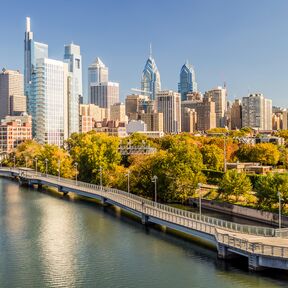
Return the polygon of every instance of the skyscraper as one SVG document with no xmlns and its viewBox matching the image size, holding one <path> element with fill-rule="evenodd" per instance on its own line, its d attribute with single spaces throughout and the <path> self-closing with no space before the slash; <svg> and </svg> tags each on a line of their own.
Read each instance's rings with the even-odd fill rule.
<svg viewBox="0 0 288 288">
<path fill-rule="evenodd" d="M 141 86 L 141 91 L 142 89 L 144 95 L 148 96 L 153 100 L 157 99 L 156 98 L 157 93 L 161 90 L 161 85 L 160 74 L 157 67 L 154 59 L 152 56 L 152 50 L 150 46 L 150 54 L 148 59 L 146 62 L 144 69 L 142 73 Z"/>
<path fill-rule="evenodd" d="M 97 85 L 102 82 L 108 82 L 108 66 L 107 68 L 98 56 L 93 63 L 88 67 L 88 102 L 91 103 L 91 86 L 94 85 L 94 86 Z"/>
<path fill-rule="evenodd" d="M 24 43 L 24 93 L 27 97 L 27 111 L 32 117 L 32 119 L 35 118 L 36 108 L 36 100 L 34 96 L 37 96 L 32 93 L 32 75 L 34 71 L 37 59 L 44 58 L 48 58 L 48 45 L 34 41 L 33 38 L 33 32 L 31 32 L 30 22 L 30 18 L 26 16 L 26 27 Z"/>
<path fill-rule="evenodd" d="M 227 92 L 226 87 L 223 88 L 219 86 L 219 87 L 216 88 L 209 91 L 205 92 L 204 97 L 211 97 L 212 101 L 215 102 L 216 122 L 216 127 L 226 127 L 225 114 L 227 110 Z"/>
<path fill-rule="evenodd" d="M 180 73 L 180 81 L 178 84 L 178 91 L 181 95 L 181 99 L 182 101 L 187 100 L 187 93 L 192 92 L 197 92 L 197 84 L 195 78 L 195 73 L 194 69 L 192 65 L 188 63 L 188 60 L 182 67 Z"/>
<path fill-rule="evenodd" d="M 242 98 L 242 127 L 248 127 L 257 128 L 260 130 L 272 130 L 272 100 L 266 98 L 261 94 L 251 94 L 248 96 Z"/>
<path fill-rule="evenodd" d="M 54 144 L 61 147 L 68 136 L 68 109 L 67 92 L 68 64 L 60 61 L 45 58 L 43 59 L 37 59 L 36 66 L 34 69 L 32 81 L 33 85 L 32 94 L 37 95 L 36 100 L 36 110 L 34 122 L 35 127 L 36 139 L 41 143 Z"/>
<path fill-rule="evenodd" d="M 16 71 L 3 69 L 0 75 L 0 120 L 8 115 L 13 116 L 20 115 L 22 112 L 26 112 L 26 96 L 24 95 L 23 76 L 19 71 Z"/>
<path fill-rule="evenodd" d="M 167 90 L 169 91 L 159 91 L 157 94 L 156 102 L 157 100 L 158 113 L 163 113 L 163 131 L 166 133 L 177 133 L 181 132 L 181 113 L 180 94 L 171 90 Z"/>
<path fill-rule="evenodd" d="M 82 89 L 82 59 L 80 51 L 80 46 L 74 44 L 70 44 L 65 46 L 64 60 L 68 65 L 69 74 L 68 89 L 68 137 L 73 133 L 79 133 L 79 103 L 81 98 L 83 94 Z"/>
</svg>

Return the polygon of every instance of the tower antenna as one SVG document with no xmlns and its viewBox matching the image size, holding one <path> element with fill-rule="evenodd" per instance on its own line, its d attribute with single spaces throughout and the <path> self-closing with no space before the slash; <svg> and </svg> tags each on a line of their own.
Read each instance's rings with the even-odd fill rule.
<svg viewBox="0 0 288 288">
<path fill-rule="evenodd" d="M 150 49 L 149 54 L 150 52 L 149 57 L 152 58 L 152 44 L 150 42 Z"/>
</svg>

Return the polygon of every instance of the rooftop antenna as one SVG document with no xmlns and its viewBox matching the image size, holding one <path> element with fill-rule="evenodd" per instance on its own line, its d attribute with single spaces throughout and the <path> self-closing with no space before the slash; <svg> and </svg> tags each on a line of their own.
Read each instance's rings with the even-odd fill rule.
<svg viewBox="0 0 288 288">
<path fill-rule="evenodd" d="M 152 44 L 150 42 L 150 52 L 149 57 L 152 58 Z"/>
</svg>

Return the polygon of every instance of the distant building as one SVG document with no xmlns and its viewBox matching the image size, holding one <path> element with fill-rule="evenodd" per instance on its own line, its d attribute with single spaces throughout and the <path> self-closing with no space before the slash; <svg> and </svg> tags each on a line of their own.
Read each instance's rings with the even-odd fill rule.
<svg viewBox="0 0 288 288">
<path fill-rule="evenodd" d="M 145 123 L 147 126 L 147 130 L 150 131 L 162 131 L 162 133 L 164 129 L 163 124 L 163 113 L 154 112 L 150 113 L 151 112 L 147 113 L 140 114 L 140 119 L 145 122 Z"/>
<path fill-rule="evenodd" d="M 27 115 L 28 114 L 24 113 L 19 116 L 7 116 L 1 121 L 0 128 L 0 151 L 9 153 L 13 151 L 15 147 L 23 141 L 32 139 L 32 117 Z"/>
<path fill-rule="evenodd" d="M 230 129 L 235 130 L 233 129 L 238 129 L 242 128 L 242 109 L 241 100 L 237 99 L 235 99 L 235 100 L 232 104 L 230 110 L 230 114 L 231 120 L 230 118 L 231 124 L 230 125 Z"/>
<path fill-rule="evenodd" d="M 152 100 L 156 100 L 156 95 L 161 89 L 161 85 L 160 74 L 158 70 L 157 66 L 153 57 L 152 56 L 152 52 L 150 47 L 150 54 L 148 59 L 145 65 L 144 69 L 142 73 L 141 84 L 141 90 L 145 92 L 143 92 L 145 96 L 149 96 Z"/>
<path fill-rule="evenodd" d="M 225 87 L 223 88 L 219 86 L 219 87 L 216 88 L 209 91 L 205 92 L 204 97 L 211 97 L 212 101 L 215 102 L 216 123 L 216 127 L 224 127 L 226 126 L 225 115 L 227 108 L 227 91 Z"/>
<path fill-rule="evenodd" d="M 110 109 L 110 106 L 114 104 L 119 102 L 119 83 L 111 82 L 102 82 L 98 84 L 91 84 L 91 104 L 94 104 L 102 108 L 106 108 Z"/>
<path fill-rule="evenodd" d="M 181 121 L 182 119 L 182 124 L 181 128 L 182 132 L 186 132 L 191 133 L 195 132 L 197 129 L 197 113 L 195 109 L 184 107 L 182 110 Z"/>
<path fill-rule="evenodd" d="M 249 96 L 243 97 L 242 102 L 242 127 L 251 127 L 260 130 L 272 130 L 272 100 L 266 98 L 261 94 L 250 94 Z"/>
<path fill-rule="evenodd" d="M 181 95 L 181 99 L 182 101 L 187 100 L 187 94 L 190 92 L 197 92 L 197 83 L 195 79 L 195 73 L 194 69 L 192 65 L 188 63 L 188 60 L 182 67 L 180 73 L 180 81 L 178 84 L 178 91 Z"/>
<path fill-rule="evenodd" d="M 162 91 L 158 92 L 156 100 L 157 104 L 157 110 L 159 113 L 163 113 L 163 131 L 166 133 L 177 133 L 181 132 L 181 103 L 180 94 L 171 90 L 166 90 L 168 91 Z"/>
<path fill-rule="evenodd" d="M 109 73 L 108 66 L 107 68 L 98 56 L 93 63 L 89 66 L 88 71 L 88 102 L 90 103 L 94 103 L 92 102 L 91 101 L 91 86 L 94 85 L 94 86 L 99 84 L 103 82 L 108 82 L 108 71 Z"/>
<path fill-rule="evenodd" d="M 126 130 L 128 134 L 132 134 L 133 133 L 143 131 L 141 132 L 146 132 L 147 130 L 147 124 L 144 123 L 144 121 L 138 120 L 131 120 L 126 126 Z"/>
<path fill-rule="evenodd" d="M 116 103 L 110 106 L 110 120 L 128 123 L 127 118 L 125 111 L 125 104 L 121 103 Z"/>
<path fill-rule="evenodd" d="M 18 71 L 9 70 L 3 69 L 0 75 L 0 119 L 1 119 L 8 115 L 19 115 L 24 112 L 26 112 L 26 97 L 24 94 L 24 82 L 23 75 Z"/>
<path fill-rule="evenodd" d="M 151 101 L 149 97 L 144 95 L 134 94 L 130 95 L 128 95 L 125 100 L 125 104 L 126 114 L 127 115 L 129 120 L 138 120 L 139 118 L 139 114 L 141 114 L 144 109 L 144 108 L 149 101 Z"/>
<path fill-rule="evenodd" d="M 73 133 L 79 133 L 79 105 L 81 100 L 83 96 L 82 83 L 82 58 L 80 50 L 80 46 L 74 44 L 70 44 L 65 46 L 64 62 L 68 63 L 68 72 L 69 70 L 68 79 L 68 108 L 67 106 L 68 112 L 68 137 Z"/>
</svg>

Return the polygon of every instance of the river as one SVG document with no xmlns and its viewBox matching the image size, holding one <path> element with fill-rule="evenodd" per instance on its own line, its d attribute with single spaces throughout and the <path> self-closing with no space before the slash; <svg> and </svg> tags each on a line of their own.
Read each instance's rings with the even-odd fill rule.
<svg viewBox="0 0 288 288">
<path fill-rule="evenodd" d="M 217 259 L 216 252 L 189 241 L 150 227 L 146 227 L 126 215 L 122 215 L 120 209 L 103 207 L 92 201 L 71 195 L 65 197 L 55 192 L 44 190 L 40 191 L 21 187 L 16 183 L 0 177 L 0 287 L 94 287 L 116 288 L 153 287 L 157 288 L 182 287 L 219 287 L 223 288 L 262 287 L 288 287 L 288 272 L 282 271 L 267 271 L 259 273 L 252 273 L 248 271 L 245 261 L 226 262 Z"/>
</svg>

